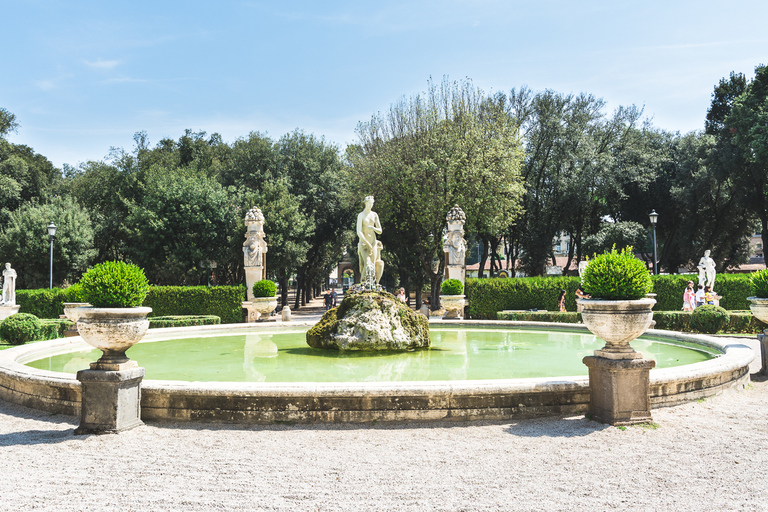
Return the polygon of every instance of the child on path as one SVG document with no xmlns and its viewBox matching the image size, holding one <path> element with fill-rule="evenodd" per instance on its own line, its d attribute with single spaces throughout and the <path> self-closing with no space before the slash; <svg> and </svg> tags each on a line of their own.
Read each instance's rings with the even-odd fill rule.
<svg viewBox="0 0 768 512">
<path fill-rule="evenodd" d="M 565 303 L 565 299 L 566 291 L 565 289 L 561 289 L 560 295 L 558 299 L 558 303 L 559 311 L 562 313 L 566 312 Z"/>
<path fill-rule="evenodd" d="M 687 311 L 693 311 L 695 308 L 696 296 L 693 288 L 694 284 L 693 281 L 689 281 L 683 297 L 684 302 L 682 310 Z"/>
</svg>

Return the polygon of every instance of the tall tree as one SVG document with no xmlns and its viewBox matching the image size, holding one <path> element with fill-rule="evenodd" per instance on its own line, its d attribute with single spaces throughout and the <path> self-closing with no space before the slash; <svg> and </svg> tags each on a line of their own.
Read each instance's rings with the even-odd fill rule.
<svg viewBox="0 0 768 512">
<path fill-rule="evenodd" d="M 758 65 L 755 69 L 755 77 L 747 86 L 744 92 L 733 100 L 731 111 L 725 116 L 725 128 L 732 134 L 733 144 L 739 148 L 745 164 L 738 168 L 739 174 L 735 178 L 746 184 L 746 198 L 752 210 L 760 218 L 763 244 L 768 243 L 768 66 Z"/>
<path fill-rule="evenodd" d="M 477 230 L 482 222 L 499 226 L 509 225 L 514 219 L 522 192 L 520 173 L 522 151 L 515 122 L 498 104 L 487 97 L 469 81 L 451 82 L 445 79 L 439 84 L 429 83 L 427 92 L 393 104 L 385 115 L 376 115 L 368 122 L 358 124 L 359 151 L 353 154 L 353 192 L 359 199 L 368 194 L 374 195 L 384 231 L 392 234 L 387 251 L 401 254 L 400 261 L 408 261 L 410 254 L 418 254 L 419 270 L 431 283 L 431 306 L 439 308 L 440 285 L 444 269 L 443 238 L 446 213 L 456 203 L 467 213 L 467 231 Z"/>
</svg>

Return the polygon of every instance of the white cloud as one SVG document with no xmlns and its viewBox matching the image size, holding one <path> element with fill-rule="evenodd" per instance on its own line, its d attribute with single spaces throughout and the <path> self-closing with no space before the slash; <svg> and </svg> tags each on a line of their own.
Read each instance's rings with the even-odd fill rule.
<svg viewBox="0 0 768 512">
<path fill-rule="evenodd" d="M 115 67 L 120 63 L 116 60 L 105 60 L 99 59 L 95 61 L 84 61 L 87 66 L 98 69 L 111 69 Z"/>
</svg>

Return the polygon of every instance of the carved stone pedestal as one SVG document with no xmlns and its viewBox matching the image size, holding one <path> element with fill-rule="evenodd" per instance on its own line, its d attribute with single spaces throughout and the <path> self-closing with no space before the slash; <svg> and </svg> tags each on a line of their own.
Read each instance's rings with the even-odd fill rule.
<svg viewBox="0 0 768 512">
<path fill-rule="evenodd" d="M 82 385 L 81 421 L 79 427 L 73 432 L 77 435 L 115 433 L 130 429 L 143 424 L 140 417 L 141 382 L 146 370 L 140 366 L 131 369 L 119 371 L 87 370 L 82 370 L 77 373 L 77 379 Z"/>
<path fill-rule="evenodd" d="M 611 359 L 594 356 L 583 357 L 583 362 L 589 369 L 590 400 L 589 413 L 593 420 L 613 425 L 627 425 L 652 421 L 650 409 L 650 385 L 649 372 L 655 365 L 655 361 L 650 359 Z"/>
<path fill-rule="evenodd" d="M 764 375 L 768 375 L 768 329 L 766 329 L 764 333 L 757 335 L 757 338 L 760 343 L 761 351 L 761 359 L 762 365 L 760 373 Z"/>
<path fill-rule="evenodd" d="M 1 321 L 10 316 L 19 312 L 21 305 L 14 305 L 12 306 L 0 306 L 0 321 Z"/>
</svg>

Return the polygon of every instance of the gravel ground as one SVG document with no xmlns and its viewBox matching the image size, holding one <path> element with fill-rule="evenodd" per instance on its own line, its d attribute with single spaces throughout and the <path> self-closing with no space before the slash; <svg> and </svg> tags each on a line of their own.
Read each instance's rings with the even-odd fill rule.
<svg viewBox="0 0 768 512">
<path fill-rule="evenodd" d="M 0 462 L 6 473 L 0 479 L 0 510 L 69 510 L 162 511 L 169 510 L 426 511 L 523 510 L 529 511 L 638 510 L 659 511 L 768 510 L 768 382 L 755 374 L 748 390 L 653 412 L 655 424 L 621 429 L 593 422 L 581 416 L 505 422 L 263 426 L 201 423 L 151 423 L 118 435 L 74 437 L 76 418 L 44 413 L 0 401 Z"/>
</svg>

